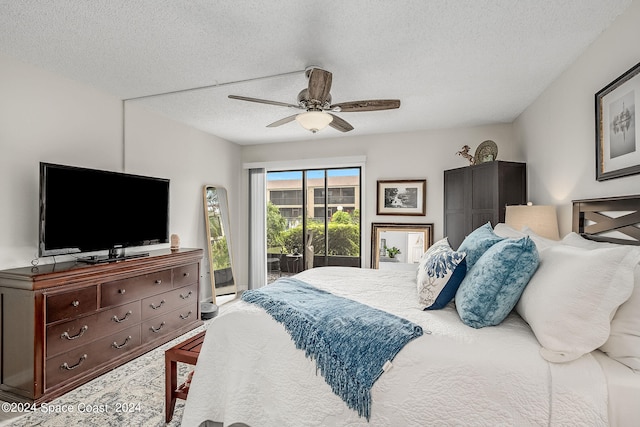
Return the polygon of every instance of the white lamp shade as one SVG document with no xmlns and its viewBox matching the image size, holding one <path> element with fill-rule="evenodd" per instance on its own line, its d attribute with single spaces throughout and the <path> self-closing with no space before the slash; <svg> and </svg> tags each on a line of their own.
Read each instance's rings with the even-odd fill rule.
<svg viewBox="0 0 640 427">
<path fill-rule="evenodd" d="M 327 126 L 332 122 L 333 118 L 331 115 L 320 111 L 311 111 L 299 114 L 294 119 L 299 123 L 306 129 L 314 133 L 325 128 Z"/>
<path fill-rule="evenodd" d="M 506 206 L 505 219 L 505 223 L 516 230 L 520 231 L 525 227 L 527 227 L 540 236 L 550 239 L 559 240 L 559 234 L 556 210 L 555 206 L 535 205 L 518 205 L 516 206 Z"/>
</svg>

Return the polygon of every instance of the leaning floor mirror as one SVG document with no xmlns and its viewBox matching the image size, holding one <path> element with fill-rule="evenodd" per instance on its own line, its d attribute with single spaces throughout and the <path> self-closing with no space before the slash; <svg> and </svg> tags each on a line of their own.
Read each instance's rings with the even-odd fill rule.
<svg viewBox="0 0 640 427">
<path fill-rule="evenodd" d="M 231 244 L 229 232 L 230 228 L 227 192 L 224 187 L 209 185 L 204 185 L 204 200 L 206 239 L 208 243 L 208 252 L 210 279 L 211 283 L 213 303 L 217 303 L 217 297 L 226 296 L 235 296 L 237 290 L 233 268 Z"/>
<path fill-rule="evenodd" d="M 371 263 L 371 268 L 377 269 L 398 270 L 415 270 L 423 254 L 433 244 L 433 224 L 429 223 L 413 224 L 387 223 L 372 223 L 372 239 L 371 246 L 372 250 Z"/>
</svg>

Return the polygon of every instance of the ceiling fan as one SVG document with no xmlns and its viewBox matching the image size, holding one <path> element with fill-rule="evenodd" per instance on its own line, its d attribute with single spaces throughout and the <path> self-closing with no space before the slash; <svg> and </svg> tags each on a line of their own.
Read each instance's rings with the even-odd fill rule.
<svg viewBox="0 0 640 427">
<path fill-rule="evenodd" d="M 332 113 L 345 112 L 362 112 L 395 109 L 400 107 L 400 100 L 367 100 L 344 102 L 335 104 L 331 103 L 332 99 L 330 92 L 332 80 L 332 73 L 317 67 L 309 67 L 304 71 L 309 82 L 308 87 L 300 91 L 297 98 L 298 105 L 274 101 L 234 95 L 229 95 L 229 98 L 246 101 L 286 107 L 307 111 L 286 117 L 270 124 L 266 127 L 277 127 L 295 120 L 299 122 L 303 127 L 315 133 L 328 125 L 342 132 L 347 132 L 353 130 L 353 125 Z"/>
</svg>

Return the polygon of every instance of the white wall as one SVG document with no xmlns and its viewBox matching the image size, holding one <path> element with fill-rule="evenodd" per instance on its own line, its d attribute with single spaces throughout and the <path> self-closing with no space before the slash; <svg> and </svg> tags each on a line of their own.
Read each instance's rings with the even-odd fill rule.
<svg viewBox="0 0 640 427">
<path fill-rule="evenodd" d="M 559 211 L 560 235 L 571 232 L 571 200 L 619 195 L 640 194 L 640 175 L 632 176 L 600 182 L 596 181 L 595 136 L 595 107 L 594 94 L 640 61 L 640 1 L 635 0 L 625 13 L 586 50 L 581 57 L 564 72 L 533 104 L 526 109 L 514 123 L 514 130 L 525 151 L 525 155 L 528 165 L 529 191 L 530 199 L 539 204 L 553 204 L 558 206 Z"/>
<path fill-rule="evenodd" d="M 170 232 L 180 234 L 182 247 L 205 247 L 204 212 L 202 197 L 202 186 L 209 183 L 225 186 L 229 191 L 232 216 L 239 211 L 239 188 L 241 169 L 239 146 L 159 116 L 130 103 L 126 106 L 124 141 L 123 136 L 123 106 L 120 100 L 95 89 L 0 55 L 0 173 L 0 269 L 26 266 L 36 257 L 38 236 L 38 167 L 40 161 L 171 178 Z M 243 258 L 236 256 L 240 282 L 247 280 L 243 273 L 246 269 Z M 211 295 L 209 283 L 202 281 L 203 298 Z M 243 223 L 232 223 L 232 234 L 239 234 Z M 208 274 L 208 263 L 202 262 L 203 274 Z M 39 262 L 53 262 L 52 256 Z M 55 257 L 59 261 L 69 258 Z"/>
<path fill-rule="evenodd" d="M 321 139 L 321 132 L 308 141 L 300 142 L 244 146 L 242 150 L 242 161 L 248 163 L 290 160 L 293 168 L 296 160 L 356 156 L 366 156 L 365 177 L 363 184 L 364 205 L 361 211 L 365 244 L 364 258 L 366 267 L 370 265 L 370 235 L 372 222 L 434 223 L 434 239 L 443 238 L 443 170 L 467 166 L 468 162 L 456 154 L 465 143 L 474 149 L 483 141 L 489 139 L 494 140 L 499 147 L 498 160 L 524 161 L 522 148 L 517 144 L 510 124 L 460 129 L 439 130 L 383 135 L 346 137 L 335 139 Z M 376 194 L 377 180 L 388 179 L 419 179 L 427 179 L 427 211 L 425 216 L 376 216 Z M 334 129 L 326 128 L 323 132 L 334 132 Z"/>
<path fill-rule="evenodd" d="M 241 253 L 242 246 L 235 236 L 245 235 L 246 223 L 238 221 L 241 196 L 240 184 L 242 171 L 241 166 L 240 146 L 174 121 L 162 117 L 132 103 L 128 102 L 125 108 L 125 167 L 127 172 L 168 178 L 171 180 L 170 213 L 171 233 L 179 234 L 181 247 L 205 248 L 205 257 L 200 267 L 204 278 L 201 289 L 201 297 L 211 297 L 211 290 L 209 285 L 210 275 L 207 253 L 206 233 L 204 215 L 203 186 L 210 185 L 225 187 L 228 192 L 231 230 L 230 236 L 236 278 L 240 288 L 246 289 L 246 262 Z"/>
<path fill-rule="evenodd" d="M 0 268 L 14 267 L 26 265 L 36 256 L 38 236 L 39 161 L 72 164 L 105 169 L 119 169 L 121 164 L 121 104 L 119 100 L 102 94 L 93 89 L 53 75 L 0 55 L 0 156 Z"/>
</svg>

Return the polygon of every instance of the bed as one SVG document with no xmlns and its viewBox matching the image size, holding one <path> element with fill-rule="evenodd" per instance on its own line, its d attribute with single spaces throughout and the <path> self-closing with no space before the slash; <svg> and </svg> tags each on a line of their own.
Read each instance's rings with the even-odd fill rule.
<svg viewBox="0 0 640 427">
<path fill-rule="evenodd" d="M 635 354 L 640 340 L 640 252 L 637 248 L 640 196 L 574 201 L 574 232 L 558 243 L 534 235 L 530 230 L 512 230 L 501 226 L 502 240 L 534 241 L 541 260 L 513 310 L 494 327 L 471 327 L 463 322 L 454 302 L 436 310 L 424 310 L 416 295 L 416 273 L 339 267 L 316 268 L 299 273 L 295 278 L 339 297 L 351 299 L 417 324 L 424 333 L 406 343 L 371 388 L 371 411 L 368 419 L 349 407 L 331 388 L 318 372 L 314 361 L 297 348 L 286 329 L 261 307 L 243 300 L 232 304 L 209 325 L 185 407 L 182 425 L 197 426 L 212 420 L 227 426 L 238 422 L 251 426 L 333 426 L 546 425 L 631 426 L 640 424 L 640 354 Z M 592 261 L 593 274 L 600 274 L 599 260 L 626 258 L 628 263 L 611 270 L 611 285 L 598 300 L 613 299 L 609 306 L 590 301 L 600 290 L 587 293 L 583 308 L 574 303 L 584 296 L 574 297 L 566 315 L 551 302 L 541 310 L 551 325 L 540 319 L 540 294 L 559 261 L 570 266 L 576 255 Z M 604 334 L 604 338 L 593 341 L 593 335 Z M 612 218 L 603 211 L 616 211 Z M 607 322 L 602 321 L 599 311 L 603 311 Z M 622 270 L 631 272 L 621 279 Z M 598 241 L 584 239 L 593 235 Z M 574 275 L 591 273 L 574 271 Z"/>
</svg>

